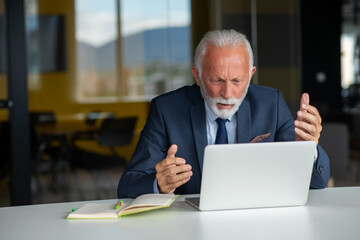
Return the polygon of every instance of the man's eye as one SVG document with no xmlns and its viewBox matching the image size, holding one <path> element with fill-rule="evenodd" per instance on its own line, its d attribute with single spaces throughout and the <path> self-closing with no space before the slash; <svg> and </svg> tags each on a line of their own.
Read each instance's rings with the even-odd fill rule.
<svg viewBox="0 0 360 240">
<path fill-rule="evenodd" d="M 231 81 L 233 82 L 231 83 L 238 85 L 243 83 L 243 81 L 241 80 L 235 79 Z"/>
<path fill-rule="evenodd" d="M 218 79 L 214 79 L 212 82 L 216 84 L 221 84 L 223 81 L 224 80 Z"/>
</svg>

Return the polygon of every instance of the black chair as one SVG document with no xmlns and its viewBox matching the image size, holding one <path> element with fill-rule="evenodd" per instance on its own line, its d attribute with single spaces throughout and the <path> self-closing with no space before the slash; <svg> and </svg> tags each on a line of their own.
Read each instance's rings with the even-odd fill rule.
<svg viewBox="0 0 360 240">
<path fill-rule="evenodd" d="M 48 132 L 49 133 L 40 133 L 37 131 L 37 127 L 46 125 L 47 126 L 55 126 L 56 122 L 56 117 L 55 113 L 51 112 L 30 112 L 30 124 L 31 148 L 31 152 L 33 159 L 38 161 L 42 159 L 44 154 L 50 155 L 53 158 L 58 158 L 61 151 L 63 151 L 66 146 L 66 134 L 62 133 L 55 133 L 57 132 L 52 133 Z"/>
<path fill-rule="evenodd" d="M 116 153 L 115 147 L 124 146 L 130 144 L 134 136 L 134 132 L 137 119 L 137 117 L 127 117 L 129 118 L 109 119 L 105 119 L 102 124 L 98 136 L 98 142 L 100 146 L 108 147 L 114 156 L 121 157 Z"/>
<path fill-rule="evenodd" d="M 78 131 L 72 134 L 71 139 L 71 145 L 74 146 L 74 144 L 78 141 L 84 140 L 88 140 L 97 141 L 98 131 L 100 131 L 94 127 L 96 127 L 96 123 L 100 120 L 111 119 L 115 119 L 115 113 L 109 112 L 95 111 L 91 111 L 93 112 L 89 112 L 86 116 L 85 123 L 91 129 L 82 131 Z"/>
<path fill-rule="evenodd" d="M 30 124 L 31 153 L 32 165 L 32 171 L 39 191 L 43 191 L 40 176 L 40 175 L 44 173 L 49 175 L 49 186 L 52 190 L 56 190 L 57 174 L 59 171 L 64 170 L 69 163 L 68 160 L 68 152 L 67 137 L 65 133 L 40 133 L 36 130 L 38 126 L 55 126 L 56 122 L 56 117 L 55 113 L 48 111 L 43 112 L 29 112 Z"/>
<path fill-rule="evenodd" d="M 72 140 L 72 165 L 74 168 L 97 169 L 104 169 L 116 166 L 126 166 L 126 159 L 118 154 L 115 148 L 130 144 L 134 136 L 135 126 L 137 121 L 137 117 L 125 117 L 116 119 L 108 118 L 103 120 L 99 130 L 78 132 L 73 135 Z M 76 141 L 82 141 L 84 140 L 90 141 L 88 140 L 96 141 L 101 146 L 108 148 L 112 154 L 111 156 L 103 155 L 79 149 L 76 145 Z"/>
<path fill-rule="evenodd" d="M 80 169 L 87 170 L 87 172 L 91 177 L 93 184 L 93 188 L 96 189 L 96 199 L 109 198 L 114 198 L 114 192 L 113 187 L 104 186 L 98 179 L 105 179 L 109 177 L 109 170 L 115 169 L 118 167 L 125 167 L 126 163 L 126 159 L 118 154 L 115 148 L 117 147 L 129 145 L 133 138 L 137 117 L 125 117 L 127 118 L 109 119 L 104 119 L 99 129 L 100 130 L 89 132 L 78 132 L 72 140 L 72 149 L 71 168 L 73 172 L 74 180 L 75 184 L 74 185 L 77 189 L 80 199 L 85 200 L 80 184 L 80 178 L 79 178 L 76 170 Z M 77 141 L 83 141 L 81 140 L 94 141 L 100 145 L 110 150 L 111 155 L 101 154 L 84 150 L 77 146 Z"/>
</svg>

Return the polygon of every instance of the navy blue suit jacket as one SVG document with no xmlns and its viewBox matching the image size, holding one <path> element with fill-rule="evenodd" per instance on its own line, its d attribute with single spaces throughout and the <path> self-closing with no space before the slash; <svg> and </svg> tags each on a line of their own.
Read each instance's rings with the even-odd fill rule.
<svg viewBox="0 0 360 240">
<path fill-rule="evenodd" d="M 176 189 L 175 194 L 194 194 L 200 191 L 204 149 L 207 144 L 206 117 L 204 102 L 198 86 L 194 84 L 193 86 L 186 86 L 172 92 L 164 94 L 152 100 L 148 118 L 134 153 L 120 180 L 118 187 L 118 198 L 134 197 L 147 193 L 153 193 L 153 185 L 156 173 L 155 166 L 158 162 L 165 158 L 169 147 L 174 143 L 179 147 L 176 156 L 185 159 L 192 167 L 193 175 L 187 183 Z M 265 141 L 295 141 L 293 118 L 283 97 L 279 90 L 257 85 L 250 85 L 247 95 L 237 112 L 237 143 L 248 143 L 256 136 L 267 133 L 272 133 Z M 310 188 L 325 188 L 329 178 L 329 160 L 323 149 L 318 144 L 318 159 L 314 165 Z"/>
</svg>

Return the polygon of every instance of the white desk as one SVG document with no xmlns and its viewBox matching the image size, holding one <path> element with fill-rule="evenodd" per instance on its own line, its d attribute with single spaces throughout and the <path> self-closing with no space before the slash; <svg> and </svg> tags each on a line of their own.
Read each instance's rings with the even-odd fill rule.
<svg viewBox="0 0 360 240">
<path fill-rule="evenodd" d="M 0 239 L 34 239 L 38 240 L 45 239 L 154 239 L 219 239 L 223 240 L 228 239 L 312 239 L 316 240 L 327 239 L 343 240 L 348 239 L 360 239 L 360 187 L 348 187 L 346 188 L 332 188 L 321 190 L 311 190 L 307 205 L 300 207 L 273 208 L 225 211 L 199 212 L 184 202 L 184 196 L 180 197 L 170 208 L 146 212 L 140 214 L 127 216 L 117 220 L 66 220 L 65 218 L 71 209 L 81 207 L 86 202 L 77 202 L 0 208 Z M 114 202 L 117 200 L 104 200 L 99 202 Z"/>
</svg>

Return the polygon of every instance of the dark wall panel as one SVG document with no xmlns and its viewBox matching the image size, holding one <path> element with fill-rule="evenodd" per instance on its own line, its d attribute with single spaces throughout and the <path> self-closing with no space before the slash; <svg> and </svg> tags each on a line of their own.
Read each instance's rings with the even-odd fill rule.
<svg viewBox="0 0 360 240">
<path fill-rule="evenodd" d="M 301 37 L 302 59 L 302 87 L 304 91 L 309 93 L 312 100 L 319 104 L 320 110 L 328 111 L 327 110 L 341 107 L 341 87 L 340 64 L 340 45 L 341 23 L 341 3 L 339 0 L 331 1 L 320 0 L 316 1 L 306 0 L 301 0 Z"/>
</svg>

